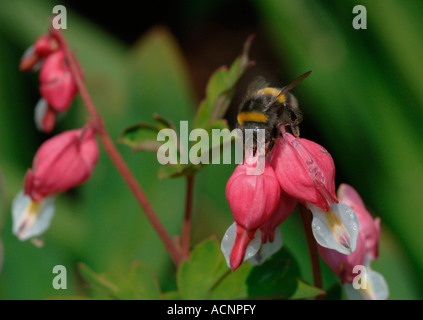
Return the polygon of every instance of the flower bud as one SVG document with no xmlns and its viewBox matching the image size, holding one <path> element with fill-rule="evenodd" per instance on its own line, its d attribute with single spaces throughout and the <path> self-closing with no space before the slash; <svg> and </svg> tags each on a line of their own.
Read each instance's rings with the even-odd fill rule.
<svg viewBox="0 0 423 320">
<path fill-rule="evenodd" d="M 227 183 L 226 190 L 226 196 L 236 223 L 236 238 L 230 256 L 230 266 L 233 271 L 242 263 L 246 249 L 250 241 L 253 239 L 257 229 L 271 216 L 277 207 L 280 197 L 280 187 L 271 166 L 266 161 L 262 175 L 249 175 L 250 170 L 252 165 L 246 161 L 246 164 L 241 164 L 237 167 Z"/>
<path fill-rule="evenodd" d="M 275 175 L 274 170 L 266 161 L 263 175 L 247 175 L 248 164 L 239 164 L 228 181 L 226 188 L 226 196 L 234 218 L 237 223 L 247 229 L 251 230 L 256 229 L 262 225 L 274 212 L 279 202 L 280 196 L 280 187 Z"/>
<path fill-rule="evenodd" d="M 70 106 L 77 92 L 77 86 L 73 76 L 65 58 L 65 54 L 63 50 L 59 50 L 49 55 L 45 60 L 39 74 L 40 86 L 40 92 L 42 96 L 47 102 L 49 106 L 58 112 L 66 111 Z"/>
<path fill-rule="evenodd" d="M 35 43 L 26 50 L 21 60 L 19 67 L 21 71 L 35 70 L 42 61 L 44 59 L 53 52 L 57 50 L 59 46 L 58 42 L 48 34 L 43 34 L 37 39 Z"/>
<path fill-rule="evenodd" d="M 29 169 L 25 177 L 25 194 L 31 197 L 34 202 L 38 202 L 46 196 L 65 191 L 83 183 L 89 178 L 97 161 L 99 153 L 98 147 L 93 128 L 85 127 L 85 128 L 67 131 L 51 138 L 43 143 L 36 154 L 33 163 L 33 168 Z"/>
<path fill-rule="evenodd" d="M 285 132 L 282 137 L 277 140 L 274 147 L 271 163 L 281 187 L 284 192 L 306 205 L 307 202 L 311 203 L 318 207 L 324 211 L 328 211 L 330 206 L 337 201 L 335 193 L 335 184 L 334 180 L 335 174 L 335 166 L 332 158 L 325 148 L 309 140 L 301 138 L 295 138 L 292 134 Z"/>
<path fill-rule="evenodd" d="M 35 117 L 35 123 L 38 130 L 45 133 L 50 133 L 54 128 L 56 121 L 57 116 L 57 112 L 48 106 L 47 101 L 44 99 L 40 99 L 35 108 L 34 119 Z"/>
<path fill-rule="evenodd" d="M 355 189 L 346 184 L 342 184 L 338 189 L 337 193 L 339 202 L 338 206 L 345 206 L 354 210 L 360 226 L 356 241 L 355 250 L 349 254 L 343 254 L 337 251 L 323 247 L 319 243 L 318 250 L 323 259 L 333 271 L 337 274 L 344 285 L 348 298 L 354 300 L 358 299 L 375 300 L 385 300 L 389 295 L 389 288 L 383 276 L 375 271 L 370 269 L 370 262 L 376 259 L 378 251 L 377 249 L 380 235 L 380 219 L 374 219 L 366 209 L 363 201 Z"/>
</svg>

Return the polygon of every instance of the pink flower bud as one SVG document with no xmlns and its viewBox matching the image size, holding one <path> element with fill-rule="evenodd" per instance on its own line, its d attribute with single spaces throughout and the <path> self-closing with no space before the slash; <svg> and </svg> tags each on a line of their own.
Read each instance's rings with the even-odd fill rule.
<svg viewBox="0 0 423 320">
<path fill-rule="evenodd" d="M 230 266 L 232 270 L 237 269 L 243 260 L 245 251 L 249 243 L 254 237 L 255 232 L 273 213 L 278 205 L 280 197 L 280 187 L 271 166 L 266 161 L 262 175 L 248 175 L 247 172 L 251 165 L 243 164 L 238 165 L 228 182 L 226 188 L 226 196 L 237 226 L 235 242 L 230 257 Z"/>
<path fill-rule="evenodd" d="M 347 255 L 331 249 L 326 248 L 320 245 L 318 247 L 321 257 L 338 276 L 344 285 L 345 291 L 349 299 L 384 300 L 388 298 L 389 294 L 389 288 L 383 276 L 370 268 L 371 261 L 376 259 L 378 254 L 378 245 L 380 233 L 380 219 L 374 219 L 366 209 L 363 201 L 355 189 L 346 184 L 342 184 L 338 189 L 337 195 L 340 202 L 339 205 L 346 205 L 353 209 L 359 221 L 360 227 L 356 242 L 355 250 L 351 253 Z"/>
<path fill-rule="evenodd" d="M 369 256 L 370 260 L 376 260 L 378 256 L 378 247 L 380 235 L 380 218 L 373 219 L 371 215 L 368 211 L 363 201 L 358 193 L 354 188 L 349 185 L 345 184 L 341 184 L 338 189 L 337 194 L 339 202 L 343 203 L 349 206 L 356 214 L 359 220 L 360 224 L 360 231 L 363 235 L 365 240 L 366 251 Z"/>
<path fill-rule="evenodd" d="M 43 99 L 40 99 L 35 108 L 35 123 L 38 129 L 42 132 L 46 133 L 50 133 L 54 128 L 56 121 L 57 116 L 57 112 L 55 110 L 48 106 L 47 102 Z"/>
<path fill-rule="evenodd" d="M 77 92 L 77 86 L 65 58 L 65 54 L 62 49 L 49 55 L 45 60 L 40 72 L 39 78 L 40 82 L 40 92 L 43 98 L 48 102 L 49 106 L 58 112 L 62 112 L 67 110 L 71 104 Z"/>
<path fill-rule="evenodd" d="M 67 190 L 83 183 L 89 178 L 98 159 L 99 152 L 93 128 L 85 127 L 85 128 L 67 131 L 51 138 L 43 143 L 36 154 L 33 163 L 33 168 L 29 169 L 25 177 L 25 194 L 30 196 L 35 203 L 50 195 Z"/>
<path fill-rule="evenodd" d="M 42 34 L 36 41 L 32 46 L 27 49 L 22 58 L 19 67 L 21 71 L 33 70 L 36 65 L 53 52 L 59 48 L 58 42 L 48 34 Z"/>
<path fill-rule="evenodd" d="M 239 164 L 228 181 L 226 188 L 226 196 L 235 221 L 246 229 L 253 230 L 261 226 L 274 212 L 279 202 L 280 196 L 280 187 L 275 175 L 274 170 L 266 161 L 263 175 L 247 175 L 248 164 Z"/>
<path fill-rule="evenodd" d="M 274 242 L 275 229 L 285 221 L 294 210 L 297 204 L 297 200 L 289 196 L 282 191 L 280 194 L 280 200 L 278 206 L 275 211 L 260 227 L 262 234 L 262 243 L 270 242 Z"/>
<path fill-rule="evenodd" d="M 335 193 L 335 184 L 334 180 L 335 174 L 335 168 L 333 160 L 331 156 L 325 148 L 309 140 L 301 138 L 295 138 L 292 134 L 285 132 L 282 137 L 277 140 L 274 147 L 271 160 L 271 164 L 275 171 L 278 180 L 283 191 L 304 204 L 308 202 L 313 204 L 324 211 L 328 211 L 331 205 L 338 202 Z"/>
</svg>

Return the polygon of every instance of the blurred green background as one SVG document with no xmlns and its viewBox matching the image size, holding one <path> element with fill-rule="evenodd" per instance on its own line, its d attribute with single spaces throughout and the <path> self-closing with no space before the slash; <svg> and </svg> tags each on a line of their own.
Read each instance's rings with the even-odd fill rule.
<svg viewBox="0 0 423 320">
<path fill-rule="evenodd" d="M 229 65 L 241 51 L 244 41 L 253 32 L 256 36 L 249 56 L 257 63 L 242 79 L 227 117 L 233 127 L 238 105 L 249 82 L 255 75 L 263 75 L 275 86 L 282 86 L 305 71 L 312 70 L 312 75 L 292 92 L 297 96 L 303 111 L 302 137 L 315 141 L 326 147 L 333 156 L 337 169 L 336 183 L 350 183 L 357 189 L 374 215 L 382 218 L 382 234 L 379 260 L 371 266 L 384 275 L 389 285 L 392 299 L 421 299 L 423 295 L 423 253 L 420 243 L 423 225 L 420 203 L 423 186 L 423 27 L 423 3 L 419 0 L 326 1 L 282 0 L 251 1 L 229 0 L 198 1 L 186 0 L 154 4 L 150 9 L 138 10 L 128 0 L 113 4 L 76 1 L 61 2 L 68 10 L 66 36 L 84 68 L 88 88 L 114 139 L 126 127 L 140 121 L 151 121 L 154 111 L 176 122 L 193 119 L 195 108 L 203 97 L 207 80 L 213 71 L 222 65 Z M 37 75 L 18 72 L 18 64 L 23 52 L 41 34 L 46 31 L 55 1 L 0 0 L 0 211 L 0 236 L 4 246 L 4 264 L 0 276 L 0 299 L 43 299 L 60 295 L 97 295 L 87 289 L 77 271 L 77 262 L 83 262 L 97 272 L 109 270 L 125 272 L 134 259 L 147 264 L 157 275 L 163 292 L 176 288 L 174 268 L 163 246 L 120 177 L 103 151 L 92 178 L 86 184 L 58 197 L 56 214 L 49 230 L 43 236 L 46 245 L 39 249 L 29 242 L 20 242 L 11 233 L 10 202 L 22 187 L 24 175 L 38 147 L 48 136 L 37 132 L 33 120 L 33 109 L 39 98 Z M 192 245 L 213 235 L 220 239 L 233 220 L 224 195 L 225 185 L 235 165 L 213 165 L 206 168 L 196 177 Z M 157 180 L 158 163 L 154 154 L 132 153 L 127 147 L 119 145 L 119 149 L 136 175 L 170 234 L 174 237 L 180 233 L 183 214 L 185 181 L 181 179 Z M 306 280 L 312 282 L 307 248 L 299 217 L 295 212 L 282 227 L 285 244 L 296 257 Z M 83 125 L 88 116 L 79 97 L 66 116 L 55 129 L 55 133 Z M 52 286 L 54 265 L 65 265 L 68 272 L 68 290 L 55 291 Z M 367 9 L 367 30 L 354 30 L 352 7 L 363 3 Z M 325 290 L 337 281 L 329 269 L 322 263 Z"/>
</svg>

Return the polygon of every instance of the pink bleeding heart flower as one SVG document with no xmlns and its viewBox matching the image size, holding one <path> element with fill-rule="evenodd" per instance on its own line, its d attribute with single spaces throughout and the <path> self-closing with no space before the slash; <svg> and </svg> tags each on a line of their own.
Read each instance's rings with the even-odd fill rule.
<svg viewBox="0 0 423 320">
<path fill-rule="evenodd" d="M 342 283 L 351 283 L 357 274 L 352 271 L 356 265 L 363 265 L 366 253 L 365 242 L 361 233 L 357 238 L 356 248 L 355 251 L 349 254 L 343 254 L 335 250 L 326 248 L 318 244 L 318 249 L 321 256 L 324 261 L 325 261 L 335 274 L 337 274 L 340 279 Z"/>
<path fill-rule="evenodd" d="M 47 196 L 65 191 L 83 183 L 90 177 L 99 155 L 99 151 L 95 135 L 95 130 L 89 126 L 83 128 L 64 132 L 45 141 L 36 153 L 33 163 L 33 168 L 28 170 L 25 179 L 25 194 L 31 197 L 33 201 L 37 202 Z"/>
<path fill-rule="evenodd" d="M 271 164 L 274 169 L 283 191 L 304 204 L 309 203 L 313 204 L 324 211 L 328 211 L 331 204 L 338 203 L 335 192 L 335 166 L 332 158 L 326 149 L 314 142 L 303 138 L 296 138 L 292 134 L 285 132 L 282 137 L 277 140 L 274 147 L 271 160 Z"/>
<path fill-rule="evenodd" d="M 341 184 L 337 191 L 337 195 L 339 202 L 343 203 L 349 206 L 357 215 L 360 222 L 360 231 L 364 236 L 367 254 L 369 259 L 376 260 L 378 256 L 378 250 L 380 234 L 380 218 L 373 219 L 371 215 L 366 208 L 365 204 L 356 190 L 351 186 L 347 184 Z"/>
<path fill-rule="evenodd" d="M 289 217 L 294 210 L 297 204 L 297 200 L 287 195 L 282 191 L 281 192 L 280 198 L 278 206 L 273 214 L 268 218 L 264 224 L 260 226 L 259 230 L 261 231 L 261 245 L 257 253 L 247 260 L 254 265 L 259 265 L 265 262 L 267 259 L 280 250 L 283 244 L 282 235 L 281 231 L 278 227 Z"/>
<path fill-rule="evenodd" d="M 44 142 L 36 153 L 33 163 L 33 168 L 28 170 L 24 182 L 24 191 L 20 191 L 14 199 L 12 205 L 13 233 L 22 241 L 38 236 L 45 232 L 48 228 L 54 215 L 54 203 L 56 194 L 67 190 L 83 183 L 91 176 L 94 167 L 98 159 L 99 153 L 98 146 L 94 135 L 96 131 L 91 127 L 87 126 L 81 129 L 72 130 L 64 132 Z"/>
<path fill-rule="evenodd" d="M 352 299 L 381 300 L 387 299 L 389 295 L 389 290 L 386 282 L 383 276 L 370 268 L 370 262 L 377 259 L 378 246 L 380 234 L 380 219 L 373 219 L 369 212 L 365 208 L 365 206 L 361 198 L 355 189 L 348 185 L 342 184 L 338 189 L 338 197 L 339 201 L 353 208 L 357 214 L 360 225 L 360 230 L 357 239 L 355 251 L 347 255 L 318 245 L 319 252 L 322 258 L 328 265 L 338 276 L 344 285 L 348 298 Z"/>
<path fill-rule="evenodd" d="M 280 188 L 274 172 L 271 166 L 266 161 L 262 175 L 251 175 L 249 174 L 252 165 L 247 163 L 238 165 L 234 172 L 228 181 L 226 188 L 226 196 L 236 224 L 236 237 L 227 245 L 223 245 L 226 241 L 222 241 L 222 250 L 229 261 L 229 265 L 232 270 L 237 269 L 244 259 L 246 250 L 248 245 L 255 237 L 256 233 L 261 225 L 271 216 L 276 209 L 278 205 L 280 197 Z M 260 247 L 260 238 L 258 242 Z"/>
<path fill-rule="evenodd" d="M 42 34 L 35 42 L 35 43 L 26 50 L 20 62 L 19 68 L 21 71 L 36 70 L 47 56 L 59 49 L 59 45 L 57 41 L 49 34 Z"/>
<path fill-rule="evenodd" d="M 313 213 L 312 230 L 317 242 L 322 246 L 333 249 L 345 254 L 352 253 L 355 249 L 359 226 L 359 221 L 353 210 L 344 204 L 339 204 L 335 192 L 335 166 L 332 158 L 327 150 L 315 142 L 301 138 L 296 138 L 292 134 L 283 131 L 282 136 L 276 141 L 271 159 L 271 163 L 283 191 L 307 207 Z"/>
<path fill-rule="evenodd" d="M 260 227 L 261 232 L 262 236 L 262 243 L 270 242 L 270 243 L 274 241 L 275 235 L 275 231 L 291 214 L 294 210 L 297 204 L 297 200 L 289 196 L 282 191 L 280 194 L 280 198 L 278 206 L 275 211 Z"/>
<path fill-rule="evenodd" d="M 46 100 L 49 106 L 57 112 L 64 112 L 69 108 L 77 92 L 77 85 L 69 67 L 66 61 L 64 50 L 58 50 L 47 57 L 44 62 L 39 75 L 40 85 L 39 89 L 42 97 Z"/>
</svg>

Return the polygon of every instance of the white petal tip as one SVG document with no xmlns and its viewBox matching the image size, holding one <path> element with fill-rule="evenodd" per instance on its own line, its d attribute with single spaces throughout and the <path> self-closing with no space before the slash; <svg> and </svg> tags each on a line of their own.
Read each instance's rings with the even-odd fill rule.
<svg viewBox="0 0 423 320">
<path fill-rule="evenodd" d="M 325 212 L 315 206 L 310 204 L 309 207 L 313 214 L 312 228 L 313 234 L 317 242 L 323 247 L 335 250 L 343 254 L 349 254 L 355 251 L 359 228 L 359 224 L 358 217 L 351 208 L 344 204 L 340 203 L 331 206 L 329 211 Z"/>
<path fill-rule="evenodd" d="M 49 227 L 54 214 L 54 198 L 50 197 L 46 198 L 39 202 L 33 202 L 31 198 L 20 191 L 13 200 L 12 206 L 13 234 L 17 236 L 19 240 L 24 241 L 40 235 L 46 231 Z"/>
<path fill-rule="evenodd" d="M 221 244 L 221 250 L 224 255 L 227 264 L 230 269 L 230 256 L 235 242 L 236 234 L 236 222 L 234 222 L 227 230 L 224 235 Z M 253 238 L 249 243 L 245 251 L 243 261 L 248 260 L 256 254 L 260 248 L 261 244 L 261 232 L 258 228 Z"/>
<path fill-rule="evenodd" d="M 261 245 L 260 250 L 252 257 L 248 260 L 252 265 L 259 265 L 263 264 L 266 260 L 281 249 L 283 245 L 282 234 L 279 228 L 275 229 L 275 234 L 273 242 L 265 242 L 267 243 Z"/>
<path fill-rule="evenodd" d="M 368 268 L 368 272 L 366 273 L 364 278 L 361 279 L 360 284 L 352 283 L 344 284 L 344 288 L 347 296 L 349 300 L 387 300 L 389 296 L 389 288 L 386 281 L 383 276 L 379 273 Z"/>
</svg>

